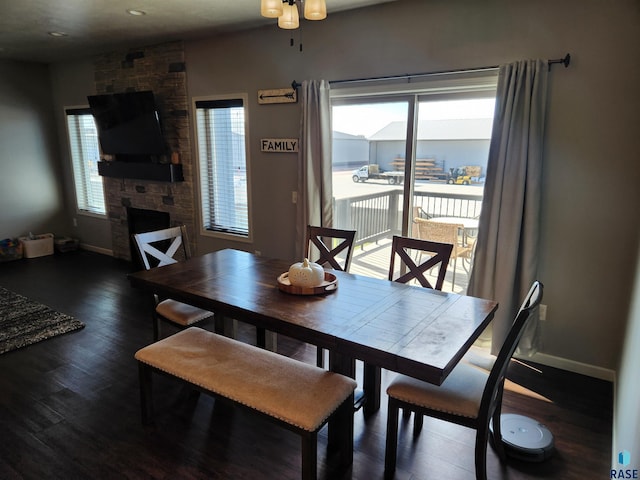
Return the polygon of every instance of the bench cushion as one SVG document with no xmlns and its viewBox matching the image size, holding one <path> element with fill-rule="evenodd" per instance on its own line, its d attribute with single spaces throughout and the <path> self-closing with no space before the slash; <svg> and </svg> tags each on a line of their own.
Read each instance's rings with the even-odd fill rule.
<svg viewBox="0 0 640 480">
<path fill-rule="evenodd" d="M 197 386 L 300 428 L 311 432 L 316 431 L 354 390 L 357 384 L 353 379 L 265 350 L 221 336 L 197 327 L 191 327 L 139 350 L 134 356 L 137 360 Z"/>
</svg>

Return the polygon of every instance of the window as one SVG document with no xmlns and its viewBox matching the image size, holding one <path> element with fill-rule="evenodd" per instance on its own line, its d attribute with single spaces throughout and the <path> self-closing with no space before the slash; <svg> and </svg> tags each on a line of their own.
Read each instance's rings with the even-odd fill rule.
<svg viewBox="0 0 640 480">
<path fill-rule="evenodd" d="M 236 96 L 195 101 L 196 129 L 199 166 L 202 224 L 203 231 L 250 239 L 248 188 L 246 117 L 247 96 Z"/>
<path fill-rule="evenodd" d="M 102 177 L 98 173 L 98 161 L 100 157 L 97 132 L 93 116 L 88 108 L 67 109 L 66 114 L 74 181 L 75 187 L 77 208 L 79 212 L 101 215 L 106 214 Z"/>
</svg>

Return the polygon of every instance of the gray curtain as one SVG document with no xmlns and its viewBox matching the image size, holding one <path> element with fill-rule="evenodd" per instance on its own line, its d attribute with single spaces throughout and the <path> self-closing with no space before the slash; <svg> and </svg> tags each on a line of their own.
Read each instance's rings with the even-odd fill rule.
<svg viewBox="0 0 640 480">
<path fill-rule="evenodd" d="M 496 354 L 503 342 L 524 296 L 538 275 L 540 206 L 541 200 L 543 141 L 547 92 L 548 62 L 541 60 L 527 60 L 501 66 L 499 72 L 495 112 L 486 179 L 474 264 L 468 289 L 468 295 L 498 300 L 499 307 L 492 325 L 492 353 Z M 533 318 L 519 345 L 519 354 L 532 355 L 537 350 L 537 330 L 538 318 Z"/>
<path fill-rule="evenodd" d="M 331 115 L 330 90 L 329 83 L 324 80 L 311 80 L 301 82 L 300 95 L 302 109 L 300 131 L 299 166 L 298 173 L 297 234 L 296 250 L 297 258 L 301 258 L 306 250 L 304 243 L 306 235 L 306 225 L 312 225 L 330 227 L 333 221 L 332 202 L 331 159 L 332 151 Z"/>
</svg>

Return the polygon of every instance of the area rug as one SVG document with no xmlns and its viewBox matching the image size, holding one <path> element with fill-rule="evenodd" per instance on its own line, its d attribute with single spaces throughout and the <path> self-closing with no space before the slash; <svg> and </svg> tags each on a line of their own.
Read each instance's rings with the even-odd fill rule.
<svg viewBox="0 0 640 480">
<path fill-rule="evenodd" d="M 82 322 L 68 315 L 56 311 L 47 306 L 0 287 L 0 355 L 59 335 L 81 329 L 85 326 Z"/>
</svg>

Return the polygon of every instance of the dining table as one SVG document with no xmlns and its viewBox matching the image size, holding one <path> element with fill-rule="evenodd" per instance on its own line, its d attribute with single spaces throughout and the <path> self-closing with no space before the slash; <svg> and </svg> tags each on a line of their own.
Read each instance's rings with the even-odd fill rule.
<svg viewBox="0 0 640 480">
<path fill-rule="evenodd" d="M 257 327 L 329 350 L 329 368 L 333 371 L 355 378 L 355 361 L 360 360 L 371 367 L 368 372 L 384 369 L 404 374 L 438 385 L 442 383 L 492 319 L 498 306 L 495 301 L 419 287 L 366 276 L 331 270 L 334 288 L 312 295 L 290 293 L 278 283 L 278 277 L 287 272 L 294 261 L 267 257 L 233 249 L 225 249 L 190 258 L 185 261 L 129 274 L 128 278 L 132 286 L 167 298 L 172 298 Z M 365 375 L 363 388 L 365 413 L 375 412 L 380 407 L 380 379 L 369 378 Z"/>
</svg>

